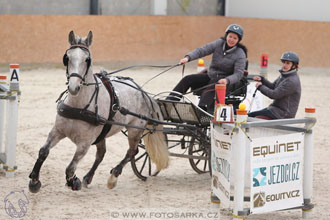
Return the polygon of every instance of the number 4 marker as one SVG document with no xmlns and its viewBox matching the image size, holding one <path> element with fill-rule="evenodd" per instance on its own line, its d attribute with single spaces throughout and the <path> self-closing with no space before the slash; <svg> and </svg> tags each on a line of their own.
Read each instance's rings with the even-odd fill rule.
<svg viewBox="0 0 330 220">
<path fill-rule="evenodd" d="M 215 112 L 215 122 L 222 123 L 233 123 L 233 109 L 232 105 L 218 105 Z"/>
</svg>

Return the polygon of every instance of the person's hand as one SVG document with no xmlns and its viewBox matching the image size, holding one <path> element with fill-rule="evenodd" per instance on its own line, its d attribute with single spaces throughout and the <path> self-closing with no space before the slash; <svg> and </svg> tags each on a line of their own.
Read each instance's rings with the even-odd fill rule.
<svg viewBox="0 0 330 220">
<path fill-rule="evenodd" d="M 219 82 L 217 83 L 221 84 L 225 84 L 225 86 L 228 82 L 227 79 L 224 78 L 217 81 Z"/>
<path fill-rule="evenodd" d="M 188 57 L 185 57 L 180 60 L 180 65 L 182 65 L 188 62 Z"/>
<path fill-rule="evenodd" d="M 262 83 L 261 82 L 257 82 L 256 84 L 256 88 L 260 88 L 258 87 L 262 85 Z"/>
<path fill-rule="evenodd" d="M 255 76 L 254 75 L 253 80 L 256 81 L 260 82 L 262 79 L 260 76 Z"/>
</svg>

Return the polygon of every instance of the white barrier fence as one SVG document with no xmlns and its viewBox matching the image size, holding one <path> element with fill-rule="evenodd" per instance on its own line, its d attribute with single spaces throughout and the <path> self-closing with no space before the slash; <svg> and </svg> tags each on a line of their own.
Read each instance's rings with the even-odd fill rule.
<svg viewBox="0 0 330 220">
<path fill-rule="evenodd" d="M 237 116 L 235 124 L 221 123 L 213 123 L 211 126 L 211 134 L 212 140 L 211 144 L 212 182 L 212 191 L 221 200 L 221 206 L 225 208 L 233 208 L 233 219 L 244 219 L 245 216 L 255 213 L 264 213 L 278 210 L 295 209 L 302 209 L 303 218 L 310 218 L 314 206 L 311 202 L 313 187 L 312 183 L 313 177 L 313 127 L 316 122 L 314 115 L 316 110 L 306 108 L 306 117 L 301 119 L 262 120 L 252 119 L 247 120 L 246 110 L 237 110 Z M 244 207 L 244 201 L 249 202 L 249 208 Z"/>
<path fill-rule="evenodd" d="M 18 111 L 18 106 L 20 93 L 19 88 L 19 64 L 10 64 L 10 76 L 9 83 L 7 82 L 6 77 L 2 76 L 0 78 L 0 142 L 0 161 L 1 167 L 5 172 L 6 177 L 13 177 L 14 173 L 17 168 L 16 163 L 16 145 L 17 133 Z"/>
</svg>

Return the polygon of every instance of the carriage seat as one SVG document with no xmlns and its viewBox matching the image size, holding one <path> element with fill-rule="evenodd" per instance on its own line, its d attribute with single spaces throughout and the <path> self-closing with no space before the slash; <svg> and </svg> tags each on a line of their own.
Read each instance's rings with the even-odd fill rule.
<svg viewBox="0 0 330 220">
<path fill-rule="evenodd" d="M 273 120 L 273 119 L 267 116 L 260 115 L 255 117 L 256 118 L 267 120 Z"/>
<path fill-rule="evenodd" d="M 246 97 L 248 81 L 247 77 L 248 75 L 248 71 L 246 70 L 245 69 L 243 78 L 237 83 L 228 87 L 226 93 L 225 102 L 227 105 L 231 104 L 234 106 L 234 110 L 236 108 L 238 108 L 238 106 Z M 203 92 L 203 90 L 196 90 L 198 91 L 194 91 L 193 94 L 200 97 Z"/>
</svg>

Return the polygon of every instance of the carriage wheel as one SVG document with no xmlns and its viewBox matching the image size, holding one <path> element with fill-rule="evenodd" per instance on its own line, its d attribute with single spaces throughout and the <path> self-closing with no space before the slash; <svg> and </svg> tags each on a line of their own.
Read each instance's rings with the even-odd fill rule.
<svg viewBox="0 0 330 220">
<path fill-rule="evenodd" d="M 192 168 L 199 174 L 210 172 L 211 168 L 210 159 L 210 147 L 205 146 L 200 144 L 198 140 L 194 137 L 191 137 L 191 139 L 189 143 L 188 154 L 193 156 L 197 156 L 207 158 L 205 159 L 191 159 L 190 157 L 189 161 Z"/>
<path fill-rule="evenodd" d="M 139 152 L 135 155 L 134 159 L 131 160 L 131 166 L 133 170 L 133 171 L 138 178 L 144 181 L 150 176 L 156 176 L 160 171 L 159 172 L 156 168 L 156 165 L 152 162 L 145 148 L 145 145 L 141 144 L 139 144 L 138 147 Z"/>
</svg>

